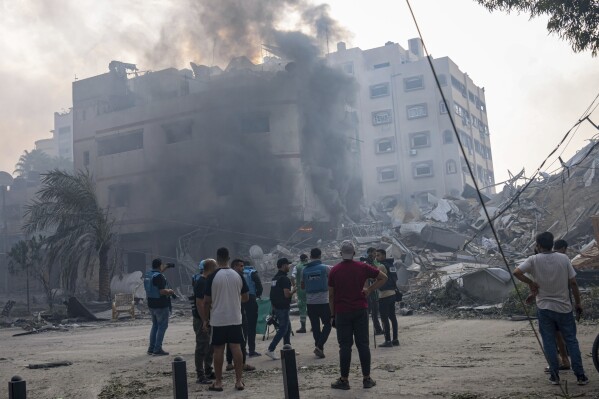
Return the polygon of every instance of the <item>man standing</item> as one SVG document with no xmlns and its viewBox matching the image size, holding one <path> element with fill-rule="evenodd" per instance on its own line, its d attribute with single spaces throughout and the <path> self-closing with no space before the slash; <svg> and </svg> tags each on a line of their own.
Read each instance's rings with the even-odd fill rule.
<svg viewBox="0 0 599 399">
<path fill-rule="evenodd" d="M 571 288 L 575 301 L 575 307 L 578 314 L 582 314 L 582 309 L 578 287 L 575 278 L 576 274 L 567 256 L 557 252 L 552 252 L 554 237 L 549 231 L 536 235 L 536 248 L 539 253 L 528 258 L 514 271 L 514 276 L 530 286 L 531 291 L 537 293 L 536 298 L 539 331 L 542 338 L 545 355 L 550 368 L 550 382 L 555 385 L 560 385 L 558 354 L 557 356 L 555 332 L 558 328 L 561 333 L 571 359 L 572 368 L 577 378 L 578 385 L 585 385 L 589 382 L 584 372 L 579 346 L 576 336 L 576 325 L 572 310 L 572 305 L 569 294 L 569 288 Z M 524 275 L 528 273 L 533 277 L 534 281 Z"/>
<path fill-rule="evenodd" d="M 382 265 L 378 267 L 381 272 L 385 273 L 388 277 L 387 281 L 379 290 L 379 309 L 383 325 L 385 341 L 380 347 L 388 347 L 399 346 L 398 333 L 398 323 L 395 311 L 397 274 L 393 259 L 386 258 L 386 252 L 383 248 L 376 251 L 376 257 L 377 263 Z M 393 341 L 391 338 L 390 323 L 393 331 Z"/>
<path fill-rule="evenodd" d="M 375 289 L 368 297 L 368 311 L 371 316 L 375 333 L 375 335 L 383 335 L 383 330 L 381 324 L 379 320 L 379 311 L 378 294 Z M 364 262 L 375 267 L 379 267 L 376 263 L 376 249 L 370 246 L 367 250 L 367 256 Z M 373 281 L 368 279 L 367 284 L 372 285 Z"/>
<path fill-rule="evenodd" d="M 243 358 L 241 346 L 244 342 L 242 325 L 241 302 L 247 302 L 249 295 L 247 285 L 242 277 L 228 266 L 229 252 L 227 248 L 218 248 L 217 253 L 217 260 L 218 268 L 208 279 L 204 298 L 206 313 L 210 312 L 210 321 L 204 320 L 204 327 L 211 326 L 211 344 L 214 349 L 214 362 L 216 378 L 213 384 L 209 387 L 209 391 L 223 391 L 222 382 L 222 377 L 225 345 L 229 343 L 233 357 L 236 377 L 235 389 L 243 390 L 245 386 L 242 379 L 243 371 Z"/>
<path fill-rule="evenodd" d="M 251 265 L 249 261 L 244 261 L 243 275 L 249 288 L 249 299 L 245 306 L 248 325 L 247 339 L 248 351 L 249 351 L 248 356 L 251 357 L 261 356 L 262 355 L 255 350 L 255 341 L 259 307 L 258 307 L 257 298 L 260 298 L 263 292 L 263 289 L 261 281 L 255 268 Z"/>
<path fill-rule="evenodd" d="M 291 330 L 289 314 L 291 299 L 297 288 L 292 288 L 291 281 L 287 276 L 290 267 L 290 263 L 287 258 L 280 258 L 277 262 L 278 271 L 272 279 L 270 293 L 270 298 L 274 314 L 279 324 L 278 330 L 272 340 L 265 355 L 274 360 L 278 360 L 278 356 L 274 352 L 279 342 L 283 339 L 285 344 L 290 344 L 290 338 Z"/>
<path fill-rule="evenodd" d="M 350 368 L 352 347 L 354 338 L 358 352 L 363 376 L 363 388 L 371 388 L 377 384 L 370 376 L 371 357 L 369 348 L 368 319 L 368 308 L 367 297 L 375 290 L 381 287 L 387 280 L 387 276 L 375 268 L 365 263 L 352 261 L 356 251 L 352 241 L 344 241 L 341 246 L 341 254 L 343 261 L 333 267 L 329 275 L 328 283 L 329 289 L 329 304 L 333 322 L 337 329 L 337 337 L 339 345 L 340 371 L 341 377 L 331 385 L 332 388 L 346 390 L 350 389 L 348 378 Z M 373 284 L 365 288 L 365 282 L 369 279 L 376 279 Z"/>
<path fill-rule="evenodd" d="M 302 276 L 304 268 L 308 261 L 308 256 L 305 254 L 301 254 L 299 264 L 294 267 L 292 273 L 291 280 L 293 284 L 296 288 L 297 294 L 297 302 L 300 318 L 301 327 L 295 333 L 306 333 L 306 322 L 307 310 L 306 295 L 305 291 L 302 287 Z"/>
<path fill-rule="evenodd" d="M 152 317 L 152 326 L 149 340 L 148 355 L 163 356 L 169 354 L 162 349 L 163 340 L 168 324 L 171 306 L 170 296 L 174 295 L 174 291 L 168 287 L 168 283 L 163 273 L 166 269 L 168 265 L 163 264 L 161 259 L 157 258 L 152 261 L 152 270 L 146 272 L 144 278 L 144 287 L 146 292 L 148 308 Z"/>
<path fill-rule="evenodd" d="M 329 304 L 328 289 L 328 278 L 330 267 L 321 263 L 321 250 L 318 248 L 313 248 L 310 253 L 310 262 L 306 264 L 302 274 L 302 284 L 306 294 L 307 312 L 311 325 L 315 346 L 314 353 L 319 358 L 325 358 L 324 346 L 331 331 L 331 316 Z M 321 321 L 323 326 L 321 332 Z"/>
<path fill-rule="evenodd" d="M 196 279 L 195 275 L 192 281 L 194 292 L 194 304 L 192 308 L 193 320 L 193 326 L 196 337 L 195 358 L 196 375 L 197 375 L 196 383 L 203 384 L 212 384 L 211 378 L 214 379 L 215 375 L 212 369 L 213 349 L 210 345 L 210 339 L 209 330 L 204 325 L 204 320 L 209 320 L 209 315 L 206 311 L 204 296 L 208 277 L 215 271 L 217 265 L 215 259 L 207 259 L 202 262 L 202 272 Z"/>
</svg>

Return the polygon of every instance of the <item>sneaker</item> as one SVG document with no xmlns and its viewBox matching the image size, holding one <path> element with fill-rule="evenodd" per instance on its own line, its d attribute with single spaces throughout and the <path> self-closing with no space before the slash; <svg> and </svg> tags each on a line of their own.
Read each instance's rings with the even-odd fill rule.
<svg viewBox="0 0 599 399">
<path fill-rule="evenodd" d="M 213 381 L 205 377 L 201 378 L 197 378 L 196 381 L 197 384 L 207 385 L 212 384 Z"/>
<path fill-rule="evenodd" d="M 340 378 L 335 381 L 336 382 L 331 383 L 331 388 L 335 389 L 348 390 L 350 389 L 349 381 L 348 380 L 344 380 Z"/>
<path fill-rule="evenodd" d="M 227 371 L 231 371 L 235 369 L 233 368 L 235 368 L 233 364 L 227 364 L 225 370 Z"/>
<path fill-rule="evenodd" d="M 589 381 L 585 374 L 581 374 L 583 375 L 577 377 L 577 384 L 580 385 L 585 385 L 589 383 Z"/>
<path fill-rule="evenodd" d="M 297 330 L 296 329 L 296 333 L 305 333 L 307 332 L 305 328 L 303 327 L 301 328 Z"/>
<path fill-rule="evenodd" d="M 363 379 L 363 388 L 367 389 L 370 388 L 374 387 L 376 385 L 376 381 L 374 380 L 370 377 Z"/>
<path fill-rule="evenodd" d="M 387 348 L 389 347 L 393 347 L 393 345 L 391 341 L 385 341 L 385 342 L 379 345 L 379 347 Z"/>
<path fill-rule="evenodd" d="M 261 356 L 261 354 L 257 352 L 253 351 L 255 352 L 251 352 L 247 355 L 250 357 L 256 357 Z"/>
<path fill-rule="evenodd" d="M 206 378 L 209 379 L 213 380 L 216 379 L 216 376 L 214 371 L 211 371 L 206 373 Z"/>
<path fill-rule="evenodd" d="M 325 358 L 325 354 L 324 354 L 323 350 L 317 347 L 314 350 L 314 354 L 319 358 Z"/>
<path fill-rule="evenodd" d="M 267 351 L 266 350 L 265 355 L 273 360 L 278 360 L 279 358 L 274 351 Z"/>
<path fill-rule="evenodd" d="M 551 375 L 549 379 L 552 385 L 560 385 L 560 380 L 559 376 Z"/>
<path fill-rule="evenodd" d="M 400 346 L 399 340 L 397 339 L 396 339 L 392 341 L 393 346 Z"/>
<path fill-rule="evenodd" d="M 170 354 L 162 349 L 161 349 L 157 351 L 154 351 L 153 354 L 155 356 L 165 356 Z"/>
<path fill-rule="evenodd" d="M 147 351 L 147 355 L 153 355 L 154 354 L 153 351 L 149 350 Z"/>
</svg>

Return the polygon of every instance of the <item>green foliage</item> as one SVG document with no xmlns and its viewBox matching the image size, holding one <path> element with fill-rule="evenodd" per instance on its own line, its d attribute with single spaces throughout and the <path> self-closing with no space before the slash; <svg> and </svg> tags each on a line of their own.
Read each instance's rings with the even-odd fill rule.
<svg viewBox="0 0 599 399">
<path fill-rule="evenodd" d="M 20 156 L 19 160 L 15 166 L 15 171 L 13 172 L 22 177 L 26 177 L 31 172 L 43 173 L 54 169 L 58 169 L 66 171 L 69 171 L 73 169 L 73 163 L 66 158 L 58 157 L 52 157 L 40 150 L 35 149 L 31 151 L 24 150 L 24 153 Z"/>
<path fill-rule="evenodd" d="M 517 292 L 516 288 L 512 289 L 507 299 L 503 302 L 502 313 L 505 315 L 525 315 L 526 313 L 518 294 L 519 291 L 523 302 L 530 295 L 530 289 L 528 285 L 518 281 L 517 286 Z M 525 305 L 528 311 L 528 316 L 536 316 L 536 303 L 533 301 L 531 304 Z"/>
<path fill-rule="evenodd" d="M 93 261 L 97 260 L 99 264 L 100 286 L 100 300 L 108 299 L 110 295 L 110 276 L 112 271 L 108 269 L 108 254 L 114 238 L 112 230 L 113 222 L 106 211 L 99 204 L 91 175 L 86 171 L 80 171 L 74 174 L 58 170 L 54 170 L 42 176 L 42 186 L 37 194 L 37 198 L 27 205 L 25 212 L 26 221 L 24 227 L 26 233 L 53 231 L 46 239 L 48 262 L 61 264 L 61 274 L 64 287 L 70 292 L 74 292 L 80 266 L 86 276 L 93 273 Z"/>
<path fill-rule="evenodd" d="M 590 50 L 595 57 L 599 49 L 599 2 L 595 0 L 571 0 L 567 1 L 559 0 L 475 0 L 480 4 L 492 11 L 498 10 L 508 12 L 522 12 L 529 13 L 532 18 L 545 15 L 549 17 L 547 28 L 550 33 L 554 33 L 571 44 L 573 51 L 578 52 Z"/>
<path fill-rule="evenodd" d="M 52 268 L 52 264 L 45 261 L 43 257 L 43 248 L 45 244 L 45 240 L 43 236 L 34 237 L 28 240 L 21 240 L 15 244 L 13 246 L 8 253 L 9 269 L 11 273 L 16 274 L 23 271 L 40 282 L 44 290 L 48 306 L 52 309 L 53 305 L 53 300 L 52 289 L 50 285 L 50 276 Z"/>
</svg>

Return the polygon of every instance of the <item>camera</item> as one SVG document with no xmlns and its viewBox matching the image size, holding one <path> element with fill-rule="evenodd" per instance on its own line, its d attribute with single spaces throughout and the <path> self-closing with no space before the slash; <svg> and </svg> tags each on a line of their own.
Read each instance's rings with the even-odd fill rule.
<svg viewBox="0 0 599 399">
<path fill-rule="evenodd" d="M 167 263 L 166 265 L 166 269 L 171 268 L 175 268 L 175 264 L 173 263 Z"/>
</svg>

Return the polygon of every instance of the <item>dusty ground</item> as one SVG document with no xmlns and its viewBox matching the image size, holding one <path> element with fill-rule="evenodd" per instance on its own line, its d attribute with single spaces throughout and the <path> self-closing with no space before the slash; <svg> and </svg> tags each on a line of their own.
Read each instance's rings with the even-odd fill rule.
<svg viewBox="0 0 599 399">
<path fill-rule="evenodd" d="M 291 343 L 299 352 L 298 361 L 300 392 L 301 397 L 336 398 L 384 397 L 473 399 L 478 398 L 554 398 L 561 394 L 559 388 L 549 384 L 543 370 L 544 362 L 528 323 L 503 320 L 450 320 L 435 316 L 399 317 L 401 348 L 372 348 L 374 377 L 378 384 L 371 391 L 361 388 L 357 355 L 354 351 L 350 381 L 351 391 L 332 391 L 329 384 L 338 376 L 338 359 L 334 329 L 325 351 L 327 358 L 321 360 L 314 358 L 311 334 L 296 334 Z M 0 398 L 7 398 L 6 383 L 12 375 L 21 375 L 28 383 L 28 397 L 39 399 L 74 398 L 78 399 L 97 398 L 102 391 L 114 393 L 100 398 L 172 398 L 171 357 L 150 357 L 145 354 L 150 321 L 143 320 L 102 323 L 65 332 L 48 332 L 36 335 L 11 337 L 22 329 L 0 329 L 0 373 L 3 381 L 0 385 Z M 194 338 L 190 319 L 173 318 L 163 345 L 173 355 L 180 355 L 188 361 L 189 398 L 284 398 L 280 361 L 273 361 L 263 356 L 249 361 L 259 369 L 245 376 L 246 391 L 235 392 L 232 372 L 225 372 L 225 393 L 215 393 L 195 384 L 193 360 Z M 596 325 L 580 325 L 579 334 L 584 364 L 591 382 L 585 387 L 576 386 L 573 374 L 562 374 L 562 380 L 567 380 L 569 394 L 589 398 L 599 398 L 599 375 L 594 369 L 589 355 L 593 340 L 599 329 Z M 26 364 L 63 360 L 74 362 L 71 366 L 42 370 L 27 369 Z M 258 340 L 258 351 L 264 352 L 267 343 Z M 297 317 L 291 321 L 297 329 Z"/>
</svg>

